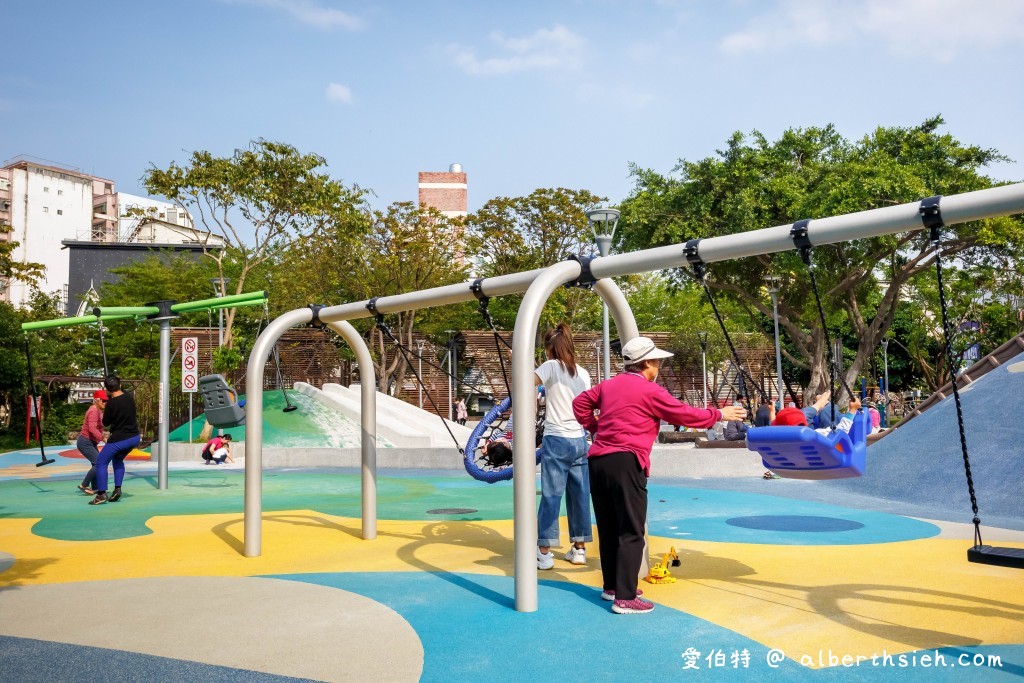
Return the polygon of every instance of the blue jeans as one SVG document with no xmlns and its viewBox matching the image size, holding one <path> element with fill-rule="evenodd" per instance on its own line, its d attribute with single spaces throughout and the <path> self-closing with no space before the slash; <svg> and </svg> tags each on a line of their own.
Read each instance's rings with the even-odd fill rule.
<svg viewBox="0 0 1024 683">
<path fill-rule="evenodd" d="M 77 439 L 76 445 L 80 453 L 90 462 L 92 466 L 85 476 L 82 482 L 82 486 L 92 488 L 95 482 L 97 470 L 96 465 L 98 454 L 98 450 L 96 444 L 84 436 L 80 435 Z"/>
<path fill-rule="evenodd" d="M 125 471 L 124 460 L 134 448 L 140 444 L 140 436 L 136 435 L 127 439 L 113 443 L 108 442 L 99 453 L 96 464 L 96 491 L 106 491 L 108 483 L 108 466 L 112 461 L 116 487 L 121 487 Z"/>
<path fill-rule="evenodd" d="M 543 547 L 559 546 L 559 520 L 562 496 L 566 495 L 566 508 L 571 542 L 589 542 L 593 540 L 590 507 L 590 490 L 589 469 L 586 455 L 588 448 L 586 437 L 571 438 L 545 435 L 543 439 L 541 449 L 541 485 L 542 493 L 538 513 L 538 546 Z"/>
</svg>

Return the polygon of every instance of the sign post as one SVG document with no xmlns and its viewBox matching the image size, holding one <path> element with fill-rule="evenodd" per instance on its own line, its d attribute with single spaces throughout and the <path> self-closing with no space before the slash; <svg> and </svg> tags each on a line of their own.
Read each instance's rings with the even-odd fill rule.
<svg viewBox="0 0 1024 683">
<path fill-rule="evenodd" d="M 191 337 L 182 339 L 182 366 L 181 370 L 182 378 L 182 392 L 189 394 L 189 442 L 191 443 L 193 437 L 192 432 L 193 408 L 193 394 L 197 391 L 198 377 L 198 338 Z"/>
</svg>

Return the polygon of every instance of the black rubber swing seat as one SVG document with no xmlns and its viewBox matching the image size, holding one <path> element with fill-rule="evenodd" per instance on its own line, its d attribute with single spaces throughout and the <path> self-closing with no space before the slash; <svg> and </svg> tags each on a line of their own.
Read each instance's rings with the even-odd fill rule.
<svg viewBox="0 0 1024 683">
<path fill-rule="evenodd" d="M 238 426 L 245 423 L 245 410 L 238 404 L 237 394 L 227 383 L 221 374 L 202 376 L 199 381 L 199 389 L 203 398 L 206 418 L 210 425 L 220 428 Z"/>
<path fill-rule="evenodd" d="M 967 555 L 970 562 L 1013 568 L 1024 569 L 1024 549 L 991 546 L 987 545 L 977 545 L 967 550 Z"/>
</svg>

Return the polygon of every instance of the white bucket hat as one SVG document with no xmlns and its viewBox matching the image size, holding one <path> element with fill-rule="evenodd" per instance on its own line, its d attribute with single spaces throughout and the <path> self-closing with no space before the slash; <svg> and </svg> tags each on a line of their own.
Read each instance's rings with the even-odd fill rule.
<svg viewBox="0 0 1024 683">
<path fill-rule="evenodd" d="M 672 357 L 672 353 L 657 348 L 651 339 L 644 337 L 636 337 L 622 346 L 621 353 L 624 361 L 628 364 L 637 363 L 644 360 L 662 359 Z"/>
</svg>

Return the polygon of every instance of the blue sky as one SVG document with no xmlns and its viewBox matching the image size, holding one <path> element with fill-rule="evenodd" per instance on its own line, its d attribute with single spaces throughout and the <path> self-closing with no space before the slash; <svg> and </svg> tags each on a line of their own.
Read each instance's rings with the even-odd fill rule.
<svg viewBox="0 0 1024 683">
<path fill-rule="evenodd" d="M 535 2 L 387 2 L 335 0 L 209 0 L 76 2 L 0 0 L 6 59 L 0 71 L 0 161 L 25 153 L 114 179 L 120 190 L 143 195 L 138 179 L 150 164 L 163 166 L 197 148 L 225 155 L 256 137 L 280 140 L 327 157 L 332 175 L 375 191 L 374 207 L 416 198 L 417 172 L 462 163 L 469 176 L 470 211 L 494 196 L 519 196 L 541 187 L 585 188 L 616 202 L 630 193 L 629 163 L 668 173 L 679 158 L 698 159 L 715 153 L 733 131 L 758 129 L 773 138 L 788 127 L 835 123 L 844 136 L 858 138 L 879 125 L 913 125 L 941 112 L 951 134 L 1024 162 L 1024 92 L 1019 75 L 1024 62 L 1024 3 L 1017 0 L 590 0 Z M 992 176 L 1006 180 L 1024 179 L 1024 165 L 1015 162 L 991 168 Z"/>
</svg>

